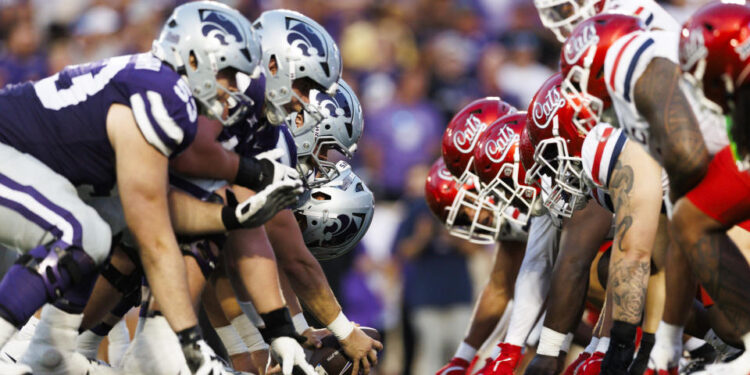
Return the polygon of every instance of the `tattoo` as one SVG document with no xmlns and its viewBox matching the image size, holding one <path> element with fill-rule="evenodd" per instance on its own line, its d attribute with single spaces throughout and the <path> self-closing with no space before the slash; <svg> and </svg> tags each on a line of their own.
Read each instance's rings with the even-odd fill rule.
<svg viewBox="0 0 750 375">
<path fill-rule="evenodd" d="M 679 69 L 675 63 L 663 58 L 656 58 L 649 65 L 635 86 L 634 101 L 639 113 L 649 122 L 650 136 L 649 143 L 653 152 L 660 156 L 662 164 L 670 177 L 670 193 L 674 201 L 692 189 L 705 175 L 710 159 L 697 122 L 692 109 L 679 84 L 681 77 Z"/>
<path fill-rule="evenodd" d="M 631 165 L 625 165 L 619 160 L 618 160 L 612 173 L 612 179 L 610 183 L 611 196 L 615 199 L 614 206 L 616 214 L 616 221 L 615 225 L 617 238 L 622 239 L 633 224 L 633 219 L 631 213 L 629 196 L 634 184 L 634 173 Z M 623 252 L 622 241 L 618 241 L 618 250 Z"/>
<path fill-rule="evenodd" d="M 608 286 L 612 288 L 613 306 L 613 319 L 639 325 L 645 304 L 646 295 L 648 280 L 650 273 L 650 260 L 642 261 L 636 261 L 623 258 L 617 260 L 611 265 Z"/>
<path fill-rule="evenodd" d="M 692 269 L 703 287 L 707 290 L 729 322 L 735 325 L 735 331 L 742 333 L 750 332 L 750 272 L 750 267 L 741 252 L 725 233 L 710 233 L 704 235 L 691 246 L 686 246 Z"/>
</svg>

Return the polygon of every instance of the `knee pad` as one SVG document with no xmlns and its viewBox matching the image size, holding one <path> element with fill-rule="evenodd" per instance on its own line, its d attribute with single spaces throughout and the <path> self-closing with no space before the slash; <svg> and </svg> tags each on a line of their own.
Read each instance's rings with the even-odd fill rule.
<svg viewBox="0 0 750 375">
<path fill-rule="evenodd" d="M 123 300 L 132 307 L 140 305 L 141 299 L 141 285 L 143 277 L 143 271 L 139 261 L 137 261 L 137 257 L 134 259 L 128 251 L 124 252 L 131 258 L 135 264 L 135 268 L 130 274 L 126 275 L 121 272 L 109 262 L 108 262 L 102 267 L 101 274 L 111 285 L 123 295 Z"/>
<path fill-rule="evenodd" d="M 207 279 L 215 268 L 218 261 L 218 259 L 211 250 L 211 244 L 209 240 L 199 240 L 188 243 L 181 244 L 180 247 L 183 256 L 189 256 L 194 258 L 202 271 L 203 276 Z"/>
<path fill-rule="evenodd" d="M 96 266 L 91 257 L 78 247 L 72 246 L 62 241 L 57 241 L 50 244 L 37 247 L 20 257 L 7 273 L 0 284 L 0 315 L 16 325 L 21 325 L 39 308 L 46 302 L 59 302 L 61 308 L 65 309 L 82 310 L 92 289 L 96 273 Z"/>
</svg>

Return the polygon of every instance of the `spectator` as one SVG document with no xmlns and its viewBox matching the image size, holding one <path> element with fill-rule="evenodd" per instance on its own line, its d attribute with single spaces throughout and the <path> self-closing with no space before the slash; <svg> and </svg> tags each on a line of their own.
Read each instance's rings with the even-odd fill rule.
<svg viewBox="0 0 750 375">
<path fill-rule="evenodd" d="M 407 173 L 412 166 L 427 163 L 434 159 L 439 149 L 445 122 L 433 103 L 426 98 L 427 74 L 421 69 L 414 69 L 401 73 L 394 99 L 383 107 L 371 112 L 365 109 L 365 133 L 360 141 L 362 145 L 360 155 L 367 178 L 368 186 L 387 200 L 398 199 L 402 195 Z"/>
<path fill-rule="evenodd" d="M 533 98 L 539 88 L 554 72 L 537 61 L 539 49 L 539 41 L 534 34 L 527 32 L 519 32 L 511 36 L 510 43 L 511 57 L 498 72 L 499 87 L 504 91 L 519 98 L 521 109 L 525 108 Z"/>
<path fill-rule="evenodd" d="M 48 73 L 47 69 L 46 56 L 40 49 L 40 36 L 30 21 L 18 21 L 10 30 L 6 45 L 6 49 L 0 58 L 0 86 L 9 83 L 16 83 L 44 78 Z"/>
<path fill-rule="evenodd" d="M 455 347 L 456 338 L 464 335 L 464 329 L 471 315 L 472 290 L 466 256 L 476 249 L 473 245 L 450 236 L 438 221 L 433 218 L 425 202 L 422 189 L 411 191 L 405 203 L 406 211 L 404 219 L 400 225 L 394 243 L 394 252 L 403 265 L 405 319 L 409 320 L 414 331 L 416 342 L 411 374 L 433 374 L 446 361 L 450 358 Z M 410 179 L 424 182 L 428 169 L 427 165 L 417 165 L 410 170 Z"/>
</svg>

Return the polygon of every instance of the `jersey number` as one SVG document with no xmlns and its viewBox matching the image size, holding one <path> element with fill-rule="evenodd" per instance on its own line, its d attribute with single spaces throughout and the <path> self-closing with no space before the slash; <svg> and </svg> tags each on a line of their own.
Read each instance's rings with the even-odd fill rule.
<svg viewBox="0 0 750 375">
<path fill-rule="evenodd" d="M 48 109 L 55 110 L 78 104 L 102 90 L 109 81 L 129 63 L 131 56 L 119 56 L 96 63 L 87 64 L 71 67 L 62 72 L 69 78 L 70 84 L 59 90 L 62 80 L 59 73 L 41 80 L 34 84 L 35 91 L 43 106 Z"/>
</svg>

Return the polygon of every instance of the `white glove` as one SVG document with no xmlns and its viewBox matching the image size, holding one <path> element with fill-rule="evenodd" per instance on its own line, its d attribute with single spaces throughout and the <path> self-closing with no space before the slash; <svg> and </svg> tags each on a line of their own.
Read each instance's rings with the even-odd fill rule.
<svg viewBox="0 0 750 375">
<path fill-rule="evenodd" d="M 300 369 L 307 375 L 316 375 L 314 368 L 305 360 L 305 354 L 301 346 L 295 339 L 286 336 L 282 336 L 273 340 L 270 345 L 271 352 L 275 359 L 281 364 L 283 375 L 291 375 L 294 366 L 296 366 Z"/>
<path fill-rule="evenodd" d="M 299 172 L 295 169 L 288 166 L 280 162 L 280 159 L 287 153 L 279 147 L 262 153 L 255 156 L 258 161 L 269 161 L 273 167 L 273 174 L 270 178 L 266 176 L 262 179 L 269 185 L 280 181 L 291 180 L 299 180 L 300 178 Z"/>
<path fill-rule="evenodd" d="M 238 203 L 233 193 L 227 190 L 227 205 L 223 208 L 222 215 L 222 219 L 225 226 L 228 230 L 240 228 L 253 228 L 263 225 L 280 211 L 291 206 L 296 205 L 298 196 L 304 191 L 301 182 L 298 178 L 297 180 L 292 180 L 280 181 L 270 185 L 264 189 L 241 203 Z"/>
<path fill-rule="evenodd" d="M 207 345 L 203 339 L 201 339 L 193 344 L 185 346 L 183 346 L 183 352 L 189 367 L 194 375 L 214 375 L 237 374 L 236 372 L 228 368 L 224 362 L 215 354 L 211 347 Z"/>
</svg>

